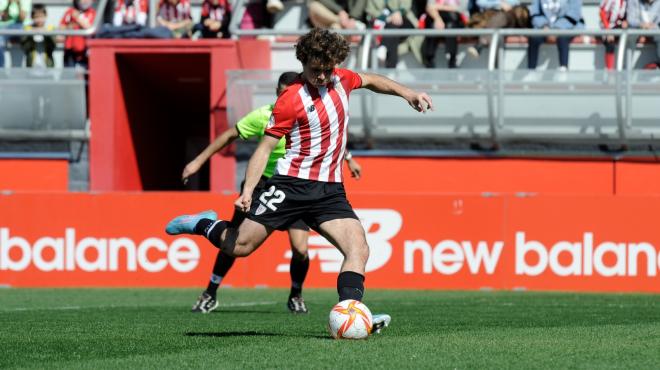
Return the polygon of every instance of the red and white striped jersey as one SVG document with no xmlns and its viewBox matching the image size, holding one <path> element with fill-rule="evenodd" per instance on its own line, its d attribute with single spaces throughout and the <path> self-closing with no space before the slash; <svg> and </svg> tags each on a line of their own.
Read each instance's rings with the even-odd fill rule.
<svg viewBox="0 0 660 370">
<path fill-rule="evenodd" d="M 167 0 L 163 0 L 160 2 L 158 16 L 164 20 L 171 22 L 179 22 L 192 19 L 191 16 L 191 7 L 190 0 L 179 0 L 176 5 L 171 5 Z"/>
<path fill-rule="evenodd" d="M 599 12 L 600 17 L 601 21 L 601 28 L 606 29 L 620 28 L 626 18 L 626 14 L 627 4 L 626 0 L 601 0 Z"/>
<path fill-rule="evenodd" d="M 277 138 L 286 137 L 286 155 L 278 160 L 276 174 L 317 181 L 332 182 L 342 182 L 342 163 L 346 147 L 349 116 L 349 93 L 362 86 L 362 81 L 358 74 L 350 70 L 335 68 L 331 82 L 323 87 L 316 87 L 305 82 L 300 78 L 286 89 L 280 96 L 275 104 L 271 118 L 265 134 Z"/>
<path fill-rule="evenodd" d="M 113 25 L 117 26 L 137 24 L 146 27 L 148 15 L 148 5 L 147 0 L 117 0 L 113 18 Z"/>
<path fill-rule="evenodd" d="M 201 17 L 202 24 L 204 20 L 209 18 L 216 21 L 222 22 L 227 13 L 230 11 L 230 4 L 228 0 L 219 0 L 217 5 L 214 5 L 212 1 L 207 0 L 202 4 Z"/>
</svg>

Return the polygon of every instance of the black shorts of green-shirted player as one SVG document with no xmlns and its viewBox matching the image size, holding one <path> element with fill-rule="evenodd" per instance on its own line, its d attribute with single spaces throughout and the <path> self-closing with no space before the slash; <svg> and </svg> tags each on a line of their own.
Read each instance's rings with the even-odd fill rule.
<svg viewBox="0 0 660 370">
<path fill-rule="evenodd" d="M 364 274 L 369 252 L 364 230 L 347 200 L 341 181 L 341 166 L 336 165 L 341 155 L 332 158 L 334 173 L 321 169 L 320 173 L 309 167 L 319 163 L 315 159 L 325 160 L 336 150 L 341 154 L 345 149 L 345 137 L 348 112 L 348 97 L 351 89 L 366 88 L 375 92 L 399 96 L 405 99 L 413 109 L 422 112 L 433 108 L 431 98 L 425 93 L 417 92 L 383 76 L 369 73 L 358 73 L 336 67 L 347 57 L 349 50 L 348 44 L 344 38 L 327 30 L 314 29 L 299 39 L 296 45 L 296 56 L 303 65 L 302 78 L 284 91 L 275 104 L 272 121 L 248 164 L 244 189 L 234 205 L 249 213 L 247 217 L 236 229 L 227 221 L 217 221 L 197 215 L 181 216 L 171 221 L 181 233 L 193 233 L 206 236 L 212 243 L 231 256 L 244 257 L 256 250 L 275 229 L 284 229 L 294 221 L 301 218 L 340 250 L 344 258 L 337 280 L 337 289 L 340 301 L 347 299 L 362 300 L 364 292 Z M 270 154 L 282 136 L 286 136 L 290 148 L 284 157 L 278 161 L 277 174 L 266 183 L 267 190 L 256 197 L 260 202 L 252 203 L 253 193 L 260 179 Z M 306 162 L 304 158 L 312 156 L 313 160 Z"/>
<path fill-rule="evenodd" d="M 265 129 L 271 116 L 274 104 L 270 104 L 254 110 L 239 120 L 235 126 L 224 131 L 206 148 L 194 159 L 185 166 L 182 175 L 182 180 L 185 184 L 190 176 L 195 175 L 209 158 L 235 141 L 239 137 L 244 140 L 263 137 Z M 290 265 L 291 288 L 287 303 L 288 309 L 293 313 L 308 313 L 302 294 L 303 286 L 309 268 L 308 247 L 307 242 L 309 234 L 309 228 L 301 219 L 289 226 L 288 232 L 292 253 Z M 234 264 L 235 258 L 219 250 L 214 264 L 210 280 L 206 288 L 198 298 L 192 308 L 192 312 L 208 313 L 218 308 L 217 291 L 222 281 Z M 283 138 L 270 155 L 266 168 L 260 181 L 254 193 L 259 194 L 263 189 L 266 180 L 272 176 L 278 159 L 285 155 L 285 142 Z M 284 72 L 279 77 L 276 89 L 276 96 L 280 95 L 285 88 L 299 77 L 299 72 Z M 353 177 L 359 179 L 361 172 L 361 165 L 348 153 L 345 159 Z M 238 227 L 247 214 L 236 209 L 230 222 L 234 227 Z"/>
</svg>

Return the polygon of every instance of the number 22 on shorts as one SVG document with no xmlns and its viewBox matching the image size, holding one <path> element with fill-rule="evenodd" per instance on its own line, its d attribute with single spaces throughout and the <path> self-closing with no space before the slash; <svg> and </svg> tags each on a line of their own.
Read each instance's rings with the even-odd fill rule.
<svg viewBox="0 0 660 370">
<path fill-rule="evenodd" d="M 259 198 L 260 202 L 273 211 L 277 210 L 276 204 L 282 203 L 285 198 L 285 194 L 282 190 L 277 190 L 273 184 L 266 192 L 262 193 Z"/>
</svg>

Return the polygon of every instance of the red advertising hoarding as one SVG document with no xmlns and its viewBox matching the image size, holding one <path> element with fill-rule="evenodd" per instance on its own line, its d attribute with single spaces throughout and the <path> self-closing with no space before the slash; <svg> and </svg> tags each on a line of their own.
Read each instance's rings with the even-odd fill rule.
<svg viewBox="0 0 660 370">
<path fill-rule="evenodd" d="M 366 285 L 371 288 L 424 289 L 512 289 L 586 291 L 631 291 L 660 292 L 660 240 L 654 215 L 660 211 L 660 198 L 651 196 L 598 196 L 432 195 L 402 195 L 398 193 L 370 195 L 356 193 L 349 197 L 366 230 L 371 253 L 367 269 Z M 180 287 L 203 286 L 207 281 L 217 250 L 199 236 L 170 236 L 163 233 L 166 222 L 177 214 L 213 208 L 222 216 L 230 217 L 234 196 L 199 193 L 19 194 L 0 195 L 0 284 L 20 287 L 39 286 L 127 286 Z M 289 284 L 288 266 L 290 255 L 287 235 L 278 231 L 256 252 L 236 264 L 224 283 L 234 286 L 262 286 L 285 287 Z M 334 287 L 342 259 L 341 254 L 319 235 L 312 234 L 310 241 L 311 268 L 306 285 L 310 287 Z"/>
</svg>

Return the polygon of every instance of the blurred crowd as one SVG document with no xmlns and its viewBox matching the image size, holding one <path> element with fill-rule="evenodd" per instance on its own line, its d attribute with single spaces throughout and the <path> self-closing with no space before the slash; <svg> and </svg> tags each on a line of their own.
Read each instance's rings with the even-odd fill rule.
<svg viewBox="0 0 660 370">
<path fill-rule="evenodd" d="M 523 28 L 568 30 L 585 28 L 581 0 L 532 0 L 531 5 L 520 4 L 518 0 L 308 0 L 309 27 L 355 30 L 368 28 L 381 29 L 474 29 Z M 148 27 L 148 0 L 109 0 L 109 11 L 104 12 L 103 26 L 97 31 L 96 38 L 228 38 L 232 11 L 229 0 L 204 0 L 199 19 L 192 19 L 190 0 L 161 0 L 158 7 L 155 27 Z M 47 8 L 42 4 L 32 4 L 31 0 L 0 0 L 0 28 L 35 30 L 69 29 L 84 30 L 91 27 L 97 15 L 93 0 L 74 0 L 57 25 L 47 24 Z M 458 37 L 378 37 L 377 56 L 387 69 L 395 67 L 401 54 L 411 52 L 426 68 L 436 68 L 439 43 L 444 42 L 444 57 L 449 68 L 457 68 Z M 24 51 L 26 66 L 52 67 L 54 47 L 58 41 L 64 45 L 64 67 L 87 66 L 86 38 L 82 36 L 55 37 L 36 35 L 24 37 L 14 36 L 0 38 L 0 67 L 4 66 L 4 48 L 7 43 L 20 46 Z M 600 26 L 604 29 L 658 29 L 660 22 L 660 0 L 602 0 L 600 7 Z M 286 8 L 281 0 L 250 1 L 239 27 L 244 29 L 269 28 L 273 26 L 274 15 Z M 569 51 L 572 37 L 550 37 L 528 37 L 528 68 L 533 69 L 537 67 L 540 46 L 546 41 L 557 45 L 560 71 L 568 69 Z M 490 41 L 489 37 L 484 36 L 477 39 L 461 38 L 461 42 L 470 44 L 467 50 L 468 55 L 477 58 Z M 616 38 L 609 36 L 602 39 L 606 51 L 604 63 L 607 68 L 613 69 Z M 637 40 L 641 42 L 660 42 L 659 36 Z M 657 66 L 660 61 L 660 48 L 656 48 Z"/>
</svg>

